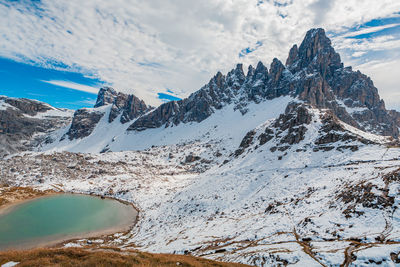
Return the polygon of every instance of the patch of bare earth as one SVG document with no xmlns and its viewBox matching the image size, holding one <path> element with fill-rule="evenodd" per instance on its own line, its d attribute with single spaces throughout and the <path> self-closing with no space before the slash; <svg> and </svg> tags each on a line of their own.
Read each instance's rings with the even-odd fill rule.
<svg viewBox="0 0 400 267">
<path fill-rule="evenodd" d="M 26 251 L 18 251 L 0 252 L 0 265 L 9 262 L 19 262 L 18 266 L 79 266 L 81 267 L 88 266 L 173 266 L 200 267 L 205 266 L 224 267 L 247 266 L 247 265 L 232 263 L 224 263 L 190 256 L 163 254 L 152 254 L 131 250 L 107 249 L 95 250 L 76 248 L 65 248 L 63 249 L 38 249 Z"/>
</svg>

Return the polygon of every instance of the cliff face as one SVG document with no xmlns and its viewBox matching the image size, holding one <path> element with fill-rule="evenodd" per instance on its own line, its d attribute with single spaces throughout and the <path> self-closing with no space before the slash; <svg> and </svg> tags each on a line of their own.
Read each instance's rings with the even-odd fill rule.
<svg viewBox="0 0 400 267">
<path fill-rule="evenodd" d="M 339 56 L 332 47 L 329 38 L 327 38 L 323 29 L 313 29 L 308 32 L 297 53 L 295 45 L 291 50 L 287 62 L 287 69 L 296 77 L 296 81 L 289 81 L 288 86 L 296 88 L 296 94 L 301 99 L 309 103 L 314 107 L 331 109 L 339 119 L 359 129 L 382 135 L 389 135 L 395 137 L 399 136 L 398 128 L 399 124 L 389 111 L 385 109 L 384 101 L 380 99 L 377 88 L 374 85 L 370 78 L 358 71 L 353 71 L 351 67 L 344 68 Z"/>
<path fill-rule="evenodd" d="M 99 111 L 92 110 L 86 109 L 78 109 L 74 114 L 72 122 L 70 127 L 67 133 L 69 140 L 72 140 L 86 137 L 90 135 L 97 124 L 104 115 L 104 113 Z"/>
<path fill-rule="evenodd" d="M 143 100 L 141 100 L 134 95 L 130 94 L 125 94 L 120 92 L 116 92 L 113 88 L 105 87 L 100 89 L 97 99 L 96 103 L 94 106 L 95 108 L 103 106 L 110 104 L 112 105 L 111 111 L 109 115 L 109 122 L 111 122 L 122 113 L 120 120 L 122 124 L 130 121 L 142 115 L 152 109 L 152 107 L 145 104 Z"/>
<path fill-rule="evenodd" d="M 53 140 L 47 139 L 47 134 L 62 127 L 67 125 L 71 121 L 72 113 L 71 111 L 63 109 L 57 109 L 45 103 L 33 100 L 26 99 L 12 98 L 0 96 L 0 156 L 1 158 L 7 155 L 18 152 L 33 149 L 42 142 L 49 142 Z"/>
<path fill-rule="evenodd" d="M 123 124 L 133 120 L 151 110 L 152 106 L 147 106 L 144 102 L 135 96 L 118 92 L 116 92 L 113 88 L 107 87 L 99 89 L 98 97 L 93 109 L 80 109 L 76 111 L 70 128 L 66 134 L 70 140 L 78 139 L 86 137 L 90 135 L 100 120 L 105 114 L 103 107 L 111 104 L 111 107 L 108 116 L 108 123 L 112 123 L 116 118 L 120 116 L 120 122 Z"/>
</svg>

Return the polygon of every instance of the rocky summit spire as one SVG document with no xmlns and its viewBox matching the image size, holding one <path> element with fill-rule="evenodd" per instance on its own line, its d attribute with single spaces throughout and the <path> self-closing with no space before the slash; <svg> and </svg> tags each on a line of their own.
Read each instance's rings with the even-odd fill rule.
<svg viewBox="0 0 400 267">
<path fill-rule="evenodd" d="M 98 107 L 106 105 L 111 104 L 113 103 L 118 94 L 113 88 L 109 87 L 104 87 L 99 90 L 99 91 L 96 102 L 94 106 L 95 108 Z"/>
<path fill-rule="evenodd" d="M 236 68 L 231 71 L 227 74 L 227 84 L 237 90 L 238 89 L 242 86 L 245 81 L 246 77 L 243 71 L 243 65 L 241 64 L 237 64 Z"/>
<path fill-rule="evenodd" d="M 289 55 L 286 61 L 286 66 L 291 66 L 298 58 L 298 47 L 296 43 L 290 50 L 289 53 Z"/>
<path fill-rule="evenodd" d="M 292 72 L 296 72 L 302 69 L 306 68 L 308 72 L 312 72 L 315 70 L 319 71 L 323 77 L 330 77 L 335 70 L 343 67 L 339 54 L 335 52 L 330 40 L 326 35 L 324 29 L 318 28 L 309 30 L 299 48 L 295 46 L 290 50 L 288 59 L 286 63 L 288 67 Z"/>
</svg>

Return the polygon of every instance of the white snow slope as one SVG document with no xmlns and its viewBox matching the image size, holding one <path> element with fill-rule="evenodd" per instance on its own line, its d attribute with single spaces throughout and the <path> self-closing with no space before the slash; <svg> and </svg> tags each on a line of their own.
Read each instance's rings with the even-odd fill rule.
<svg viewBox="0 0 400 267">
<path fill-rule="evenodd" d="M 400 150 L 395 146 L 385 145 L 388 139 L 363 132 L 339 122 L 345 130 L 341 133 L 345 136 L 352 136 L 358 139 L 343 139 L 329 143 L 330 148 L 316 143 L 325 124 L 322 119 L 326 111 L 307 108 L 312 118 L 310 124 L 304 124 L 306 131 L 302 139 L 284 149 L 279 149 L 283 139 L 276 136 L 264 144 L 259 144 L 257 138 L 268 128 L 278 132 L 273 120 L 283 113 L 290 98 L 280 98 L 252 105 L 244 116 L 227 106 L 201 123 L 185 124 L 170 128 L 153 129 L 135 133 L 126 133 L 122 130 L 110 129 L 102 133 L 115 141 L 108 144 L 111 150 L 136 149 L 143 151 L 112 152 L 101 154 L 80 154 L 55 153 L 60 150 L 79 151 L 91 147 L 90 152 L 98 152 L 104 148 L 105 143 L 95 146 L 101 131 L 100 123 L 89 138 L 73 143 L 59 143 L 48 152 L 19 155 L 1 162 L 2 176 L 13 185 L 31 186 L 41 189 L 54 188 L 65 191 L 105 194 L 132 202 L 140 209 L 139 222 L 130 233 L 118 239 L 115 244 L 124 248 L 133 244 L 146 251 L 172 253 L 186 253 L 218 260 L 240 262 L 260 266 L 282 265 L 301 266 L 326 266 L 378 264 L 393 266 L 397 265 L 400 248 L 400 214 L 398 209 L 400 184 Z M 238 157 L 234 154 L 246 133 L 254 129 L 255 138 Z M 198 156 L 196 160 L 188 160 L 188 156 Z M 286 129 L 280 136 L 288 134 Z M 71 167 L 75 174 L 70 176 Z M 26 166 L 36 166 L 28 170 Z"/>
<path fill-rule="evenodd" d="M 200 140 L 204 142 L 217 139 L 224 142 L 224 147 L 235 149 L 239 144 L 246 132 L 256 127 L 266 120 L 276 118 L 279 114 L 283 113 L 287 105 L 293 98 L 286 96 L 256 104 L 252 103 L 248 105 L 249 110 L 246 114 L 242 115 L 239 110 L 234 110 L 234 105 L 228 105 L 220 110 L 216 110 L 214 114 L 200 123 L 182 123 L 177 126 L 163 127 L 137 132 L 127 132 L 126 130 L 133 122 L 121 124 L 119 118 L 114 119 L 112 123 L 108 123 L 108 118 L 111 107 L 110 105 L 94 109 L 105 113 L 89 137 L 70 141 L 67 139 L 50 144 L 42 148 L 43 151 L 59 151 L 82 152 L 89 152 L 96 153 L 102 151 L 106 146 L 112 151 L 140 150 L 149 148 L 153 146 L 168 145 L 189 142 L 196 140 Z M 63 130 L 65 131 L 56 133 L 61 136 L 68 130 Z"/>
</svg>

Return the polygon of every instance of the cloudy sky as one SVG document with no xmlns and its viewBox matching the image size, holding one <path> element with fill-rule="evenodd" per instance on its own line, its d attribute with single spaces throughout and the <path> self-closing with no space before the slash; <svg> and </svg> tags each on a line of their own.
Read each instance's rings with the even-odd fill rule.
<svg viewBox="0 0 400 267">
<path fill-rule="evenodd" d="M 171 97 L 184 97 L 200 88 L 218 71 L 225 73 L 234 67 L 236 63 L 255 64 L 260 60 L 268 66 L 275 56 L 285 62 L 290 47 L 295 43 L 299 44 L 307 30 L 313 27 L 325 28 L 335 47 L 341 54 L 345 65 L 350 65 L 372 77 L 388 107 L 400 109 L 400 1 L 396 0 L 203 0 L 115 0 L 111 1 L 71 0 L 10 1 L 0 0 L 0 78 L 9 81 L 0 85 L 0 94 L 11 95 L 20 87 L 27 85 L 17 83 L 25 76 L 21 69 L 40 74 L 28 76 L 36 82 L 30 88 L 47 88 L 42 95 L 48 95 L 54 91 L 54 97 L 60 97 L 64 91 L 80 93 L 74 107 L 92 105 L 95 93 L 102 84 L 112 85 L 118 90 L 135 94 L 151 104 L 156 105 Z M 9 64 L 13 66 L 14 76 L 11 77 Z M 47 75 L 45 71 L 50 71 L 53 75 Z"/>
</svg>

